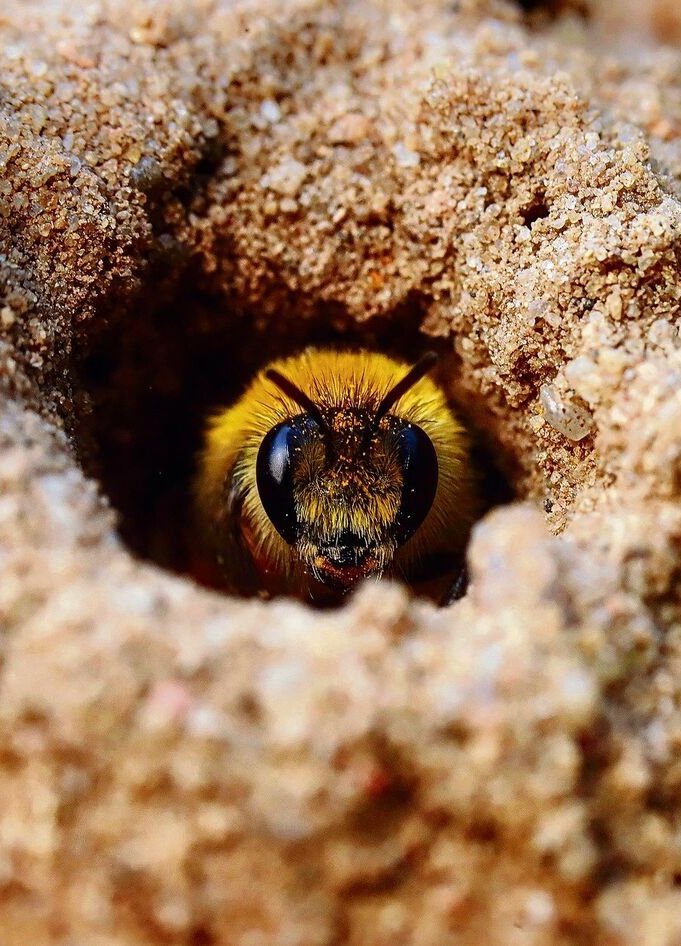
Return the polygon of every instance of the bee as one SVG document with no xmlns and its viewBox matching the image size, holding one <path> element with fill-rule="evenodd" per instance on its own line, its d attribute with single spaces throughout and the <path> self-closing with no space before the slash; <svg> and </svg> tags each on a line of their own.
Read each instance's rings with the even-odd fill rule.
<svg viewBox="0 0 681 946">
<path fill-rule="evenodd" d="M 412 584 L 458 569 L 478 503 L 466 431 L 451 408 L 445 392 L 429 375 L 438 357 L 429 352 L 413 365 L 375 352 L 308 349 L 298 355 L 276 360 L 260 372 L 235 404 L 214 414 L 208 423 L 196 481 L 196 501 L 203 530 L 221 566 L 223 582 L 229 590 L 245 593 L 291 594 L 313 601 L 342 597 L 364 578 L 390 576 Z"/>
</svg>

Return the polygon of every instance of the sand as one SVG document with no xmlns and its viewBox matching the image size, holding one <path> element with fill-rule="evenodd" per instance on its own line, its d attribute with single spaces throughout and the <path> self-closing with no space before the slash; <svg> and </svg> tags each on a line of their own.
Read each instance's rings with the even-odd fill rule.
<svg viewBox="0 0 681 946">
<path fill-rule="evenodd" d="M 681 940 L 681 344 L 681 51 L 681 27 L 674 2 L 575 4 L 453 3 L 307 0 L 48 3 L 6 0 L 0 15 L 0 559 L 0 941 L 3 946 L 137 946 L 169 943 L 190 946 L 672 946 Z M 261 359 L 320 339 L 412 352 L 437 345 L 450 389 L 517 497 L 479 522 L 470 547 L 470 592 L 444 610 L 388 585 L 368 585 L 342 610 L 316 612 L 290 600 L 236 600 L 198 584 L 188 548 L 188 484 L 204 411 L 235 391 Z"/>
</svg>

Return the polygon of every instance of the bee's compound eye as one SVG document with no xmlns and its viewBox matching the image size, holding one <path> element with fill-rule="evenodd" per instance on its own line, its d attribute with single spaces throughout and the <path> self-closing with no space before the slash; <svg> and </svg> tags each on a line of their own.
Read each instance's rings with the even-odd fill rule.
<svg viewBox="0 0 681 946">
<path fill-rule="evenodd" d="M 436 493 L 438 481 L 438 462 L 436 452 L 431 440 L 421 428 L 414 424 L 405 423 L 395 431 L 403 473 L 403 488 L 400 508 L 397 519 L 397 540 L 400 545 L 409 539 L 424 521 L 432 505 Z"/>
<path fill-rule="evenodd" d="M 300 441 L 300 434 L 295 424 L 287 421 L 279 424 L 270 430 L 264 438 L 259 448 L 256 465 L 256 479 L 258 491 L 264 510 L 277 531 L 288 544 L 294 544 L 297 536 L 297 520 L 294 497 L 291 463 L 292 455 Z"/>
</svg>

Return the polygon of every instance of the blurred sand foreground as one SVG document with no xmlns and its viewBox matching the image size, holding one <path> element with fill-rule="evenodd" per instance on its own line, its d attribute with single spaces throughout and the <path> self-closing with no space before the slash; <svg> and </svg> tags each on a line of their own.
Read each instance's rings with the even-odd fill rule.
<svg viewBox="0 0 681 946">
<path fill-rule="evenodd" d="M 4 946 L 447 946 L 672 946 L 681 942 L 681 503 L 681 53 L 655 44 L 681 35 L 673 4 L 604 3 L 589 10 L 524 10 L 510 2 L 199 0 L 161 3 L 4 0 L 0 14 L 0 628 L 0 943 Z M 445 339 L 456 356 L 451 385 L 493 443 L 523 504 L 496 511 L 477 528 L 471 551 L 472 590 L 448 611 L 410 600 L 395 586 L 366 587 L 344 611 L 316 613 L 290 602 L 232 601 L 129 554 L 90 468 L 117 412 L 97 415 L 99 396 L 143 423 L 100 463 L 103 482 L 154 467 L 145 451 L 165 413 L 148 405 L 148 391 L 162 391 L 179 415 L 203 376 L 193 355 L 217 352 L 228 376 L 262 339 L 301 338 L 333 322 L 341 333 L 399 332 L 409 325 Z"/>
</svg>

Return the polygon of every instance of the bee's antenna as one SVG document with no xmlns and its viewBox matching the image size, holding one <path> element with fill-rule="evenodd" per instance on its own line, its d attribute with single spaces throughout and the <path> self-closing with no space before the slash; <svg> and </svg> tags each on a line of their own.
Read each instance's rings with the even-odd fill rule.
<svg viewBox="0 0 681 946">
<path fill-rule="evenodd" d="M 395 384 L 382 399 L 376 411 L 373 424 L 374 431 L 378 426 L 382 418 L 387 414 L 390 409 L 402 396 L 408 390 L 432 369 L 439 358 L 435 352 L 431 351 L 424 354 L 399 382 Z"/>
<path fill-rule="evenodd" d="M 323 431 L 328 433 L 329 429 L 328 425 L 323 417 L 319 408 L 311 399 L 307 394 L 306 394 L 291 381 L 275 369 L 269 368 L 265 373 L 265 377 L 272 382 L 288 397 L 307 411 Z"/>
</svg>

